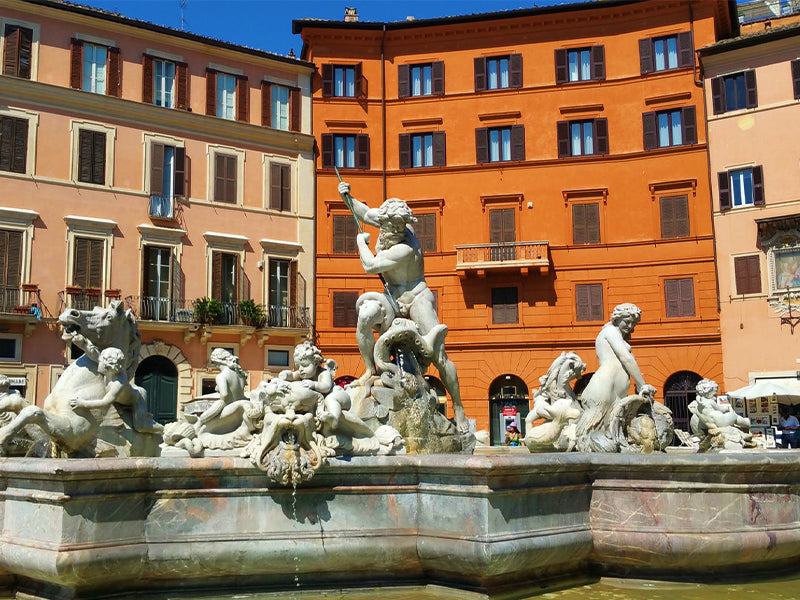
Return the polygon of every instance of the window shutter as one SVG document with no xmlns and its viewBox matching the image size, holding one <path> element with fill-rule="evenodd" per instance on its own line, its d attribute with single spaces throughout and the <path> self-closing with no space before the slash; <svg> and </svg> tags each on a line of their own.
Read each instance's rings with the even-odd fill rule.
<svg viewBox="0 0 800 600">
<path fill-rule="evenodd" d="M 142 62 L 143 77 L 142 84 L 142 102 L 152 104 L 154 100 L 154 70 L 153 57 L 143 53 Z"/>
<path fill-rule="evenodd" d="M 104 241 L 96 239 L 90 239 L 88 245 L 89 258 L 87 287 L 96 288 L 102 288 L 103 251 Z"/>
<path fill-rule="evenodd" d="M 32 53 L 33 30 L 23 27 L 18 27 L 19 37 L 18 55 L 17 66 L 17 76 L 21 78 L 31 79 Z"/>
<path fill-rule="evenodd" d="M 668 239 L 676 237 L 675 224 L 675 198 L 671 197 L 662 197 L 660 200 L 661 239 Z"/>
<path fill-rule="evenodd" d="M 173 301 L 183 302 L 184 298 L 184 279 L 180 263 L 176 255 L 176 251 L 172 250 L 170 254 L 170 278 L 171 282 L 170 291 L 170 299 Z"/>
<path fill-rule="evenodd" d="M 525 138 L 524 125 L 513 125 L 511 128 L 511 160 L 518 161 L 525 161 Z"/>
<path fill-rule="evenodd" d="M 656 112 L 648 112 L 642 114 L 643 126 L 643 138 L 644 150 L 650 150 L 658 147 L 656 121 Z"/>
<path fill-rule="evenodd" d="M 301 114 L 301 98 L 300 89 L 294 87 L 289 90 L 290 116 L 290 131 L 300 132 L 302 127 Z"/>
<path fill-rule="evenodd" d="M 177 89 L 176 108 L 180 110 L 189 110 L 190 102 L 190 85 L 188 64 L 183 62 L 179 63 L 176 63 L 176 79 Z"/>
<path fill-rule="evenodd" d="M 175 162 L 174 185 L 174 195 L 178 197 L 187 197 L 186 172 L 186 155 L 184 147 L 175 147 Z"/>
<path fill-rule="evenodd" d="M 87 287 L 88 279 L 88 270 L 89 240 L 85 238 L 74 238 L 73 261 L 72 286 Z"/>
<path fill-rule="evenodd" d="M 236 79 L 236 121 L 249 122 L 249 95 L 248 78 L 243 76 L 238 76 Z"/>
<path fill-rule="evenodd" d="M 599 206 L 596 202 L 591 204 L 586 204 L 585 212 L 586 222 L 586 244 L 596 244 L 600 243 L 600 229 Z"/>
<path fill-rule="evenodd" d="M 5 32 L 4 56 L 3 65 L 3 75 L 18 76 L 19 56 L 19 48 L 20 28 L 10 25 L 5 25 Z"/>
<path fill-rule="evenodd" d="M 474 76 L 475 92 L 486 90 L 486 59 L 483 57 L 474 58 Z"/>
<path fill-rule="evenodd" d="M 107 89 L 107 95 L 115 97 L 121 97 L 122 73 L 122 63 L 120 53 L 120 49 L 116 47 L 109 47 L 107 60 L 108 66 Z"/>
<path fill-rule="evenodd" d="M 365 92 L 363 83 L 363 73 L 362 64 L 360 62 L 354 65 L 354 93 L 355 97 L 361 97 Z"/>
<path fill-rule="evenodd" d="M 282 192 L 281 171 L 281 167 L 280 163 L 270 162 L 270 187 L 269 208 L 273 210 L 281 210 L 281 198 Z"/>
<path fill-rule="evenodd" d="M 734 257 L 734 268 L 737 294 L 746 294 L 761 293 L 761 287 L 760 262 L 758 255 Z"/>
<path fill-rule="evenodd" d="M 644 75 L 654 71 L 654 59 L 652 37 L 638 40 L 639 45 L 640 61 L 640 71 L 642 75 Z"/>
<path fill-rule="evenodd" d="M 682 119 L 681 119 L 683 139 L 683 144 L 697 144 L 697 138 L 696 113 L 694 106 L 687 106 L 682 109 Z"/>
<path fill-rule="evenodd" d="M 695 65 L 692 33 L 689 31 L 679 33 L 677 37 L 678 45 L 678 67 L 691 67 Z"/>
<path fill-rule="evenodd" d="M 5 230 L 0 232 L 0 279 L 0 285 L 12 288 L 20 287 L 21 279 L 22 237 L 22 232 Z"/>
<path fill-rule="evenodd" d="M 223 300 L 222 295 L 222 280 L 223 276 L 222 261 L 222 252 L 212 252 L 212 274 L 211 297 L 219 300 Z"/>
<path fill-rule="evenodd" d="M 478 128 L 475 130 L 476 140 L 476 160 L 478 164 L 489 163 L 488 142 L 488 128 Z"/>
<path fill-rule="evenodd" d="M 688 317 L 695 315 L 693 284 L 693 278 L 679 279 L 680 301 L 680 316 Z"/>
<path fill-rule="evenodd" d="M 568 82 L 568 68 L 567 49 L 555 49 L 555 61 L 556 83 L 558 84 Z"/>
<path fill-rule="evenodd" d="M 92 175 L 91 182 L 96 184 L 105 185 L 106 150 L 106 134 L 101 132 L 92 132 Z"/>
<path fill-rule="evenodd" d="M 606 76 L 605 73 L 604 46 L 600 45 L 591 47 L 592 75 L 592 79 L 599 80 L 604 80 Z"/>
<path fill-rule="evenodd" d="M 216 89 L 216 71 L 207 68 L 206 73 L 206 115 L 215 116 L 216 114 L 216 98 L 217 94 Z"/>
<path fill-rule="evenodd" d="M 225 156 L 226 169 L 225 170 L 225 202 L 234 203 L 237 201 L 237 158 L 232 156 Z"/>
<path fill-rule="evenodd" d="M 225 188 L 226 190 L 225 181 L 225 169 L 226 167 L 225 156 L 220 154 L 216 154 L 214 160 L 215 165 L 214 176 L 214 201 L 222 202 L 226 201 L 225 196 Z"/>
<path fill-rule="evenodd" d="M 365 134 L 356 135 L 356 166 L 360 169 L 370 169 L 370 151 L 369 136 Z"/>
<path fill-rule="evenodd" d="M 515 209 L 511 208 L 502 210 L 503 216 L 503 239 L 500 241 L 507 242 L 516 242 L 515 219 Z"/>
<path fill-rule="evenodd" d="M 745 75 L 746 97 L 746 104 L 747 108 L 753 108 L 757 106 L 757 100 L 756 77 L 755 70 L 748 70 L 743 74 Z"/>
<path fill-rule="evenodd" d="M 690 233 L 689 211 L 688 204 L 688 196 L 679 196 L 673 198 L 673 203 L 675 219 L 675 237 L 688 237 Z"/>
<path fill-rule="evenodd" d="M 2 117 L 0 129 L 0 170 L 21 173 L 25 173 L 26 169 L 27 154 L 28 122 L 26 119 L 21 119 L 13 117 Z"/>
<path fill-rule="evenodd" d="M 261 81 L 261 125 L 265 127 L 271 127 L 271 84 L 266 81 Z"/>
<path fill-rule="evenodd" d="M 765 204 L 765 200 L 763 180 L 763 171 L 761 166 L 753 166 L 752 171 L 753 194 L 754 204 L 756 206 Z"/>
<path fill-rule="evenodd" d="M 598 321 L 602 321 L 604 318 L 603 303 L 603 291 L 602 284 L 591 284 L 589 287 L 589 294 L 590 316 L 591 320 Z"/>
<path fill-rule="evenodd" d="M 436 213 L 425 213 L 417 216 L 417 222 L 414 226 L 415 233 L 423 252 L 436 252 L 437 248 L 436 241 Z"/>
<path fill-rule="evenodd" d="M 730 178 L 728 172 L 724 171 L 718 173 L 719 196 L 720 210 L 729 210 L 731 207 Z"/>
<path fill-rule="evenodd" d="M 569 130 L 569 121 L 559 121 L 557 124 L 557 138 L 558 154 L 559 158 L 567 157 L 571 156 L 571 152 Z"/>
<path fill-rule="evenodd" d="M 433 166 L 446 166 L 446 133 L 443 131 L 438 131 L 433 133 Z"/>
<path fill-rule="evenodd" d="M 355 327 L 357 323 L 357 313 L 355 307 L 358 297 L 358 292 L 333 292 L 333 308 L 332 323 L 333 327 Z"/>
<path fill-rule="evenodd" d="M 81 182 L 92 182 L 92 131 L 81 129 L 79 132 L 78 167 L 78 180 Z"/>
<path fill-rule="evenodd" d="M 436 61 L 432 63 L 432 95 L 445 95 L 444 61 Z"/>
<path fill-rule="evenodd" d="M 291 169 L 289 165 L 281 165 L 281 211 L 291 211 Z"/>
<path fill-rule="evenodd" d="M 602 155 L 607 155 L 609 152 L 608 131 L 607 118 L 599 118 L 594 120 L 595 148 L 595 154 Z"/>
<path fill-rule="evenodd" d="M 298 303 L 298 288 L 297 284 L 298 280 L 298 265 L 297 261 L 289 261 L 289 303 L 290 307 L 297 307 Z"/>
<path fill-rule="evenodd" d="M 5 171 L 10 171 L 13 160 L 14 145 L 15 137 L 15 126 L 13 117 L 0 117 L 0 170 Z"/>
<path fill-rule="evenodd" d="M 164 145 L 159 143 L 152 143 L 151 148 L 150 188 L 150 195 L 162 195 L 164 192 L 163 188 L 164 170 Z"/>
<path fill-rule="evenodd" d="M 346 238 L 346 220 L 348 217 L 344 215 L 333 215 L 333 254 L 347 254 L 345 242 Z"/>
<path fill-rule="evenodd" d="M 411 134 L 399 134 L 399 165 L 401 169 L 407 169 L 412 167 L 411 159 Z"/>
<path fill-rule="evenodd" d="M 334 68 L 332 64 L 323 64 L 321 74 L 322 72 L 322 93 L 323 97 L 329 97 L 333 96 L 333 70 Z"/>
<path fill-rule="evenodd" d="M 572 207 L 573 235 L 573 244 L 587 244 L 586 227 L 586 205 L 582 204 L 574 204 Z"/>
<path fill-rule="evenodd" d="M 82 73 L 83 51 L 83 43 L 79 40 L 73 38 L 71 41 L 70 52 L 70 87 L 76 89 L 82 89 Z"/>
<path fill-rule="evenodd" d="M 509 57 L 509 87 L 514 88 L 519 88 L 523 87 L 523 74 L 522 69 L 523 65 L 522 58 L 522 54 L 511 54 Z"/>
<path fill-rule="evenodd" d="M 411 95 L 410 88 L 410 65 L 398 65 L 398 97 L 401 98 L 407 97 Z"/>
<path fill-rule="evenodd" d="M 576 315 L 577 321 L 587 321 L 592 320 L 591 315 L 590 292 L 588 284 L 578 284 L 575 286 L 576 308 Z"/>
<path fill-rule="evenodd" d="M 322 134 L 322 151 L 321 155 L 323 168 L 332 168 L 334 164 L 333 153 L 333 134 Z"/>
<path fill-rule="evenodd" d="M 489 210 L 490 222 L 490 243 L 498 243 L 503 241 L 503 217 L 502 210 Z"/>
<path fill-rule="evenodd" d="M 791 62 L 791 66 L 793 83 L 794 99 L 800 99 L 800 59 Z"/>
<path fill-rule="evenodd" d="M 149 282 L 150 278 L 150 271 L 153 260 L 152 259 L 152 255 L 154 248 L 150 246 L 144 246 L 142 256 L 142 266 L 141 289 L 141 296 L 146 297 L 150 296 Z"/>
<path fill-rule="evenodd" d="M 679 280 L 673 279 L 664 280 L 664 282 L 666 313 L 666 317 L 670 318 L 680 316 L 680 299 Z"/>
<path fill-rule="evenodd" d="M 714 114 L 720 114 L 725 112 L 725 102 L 723 81 L 722 77 L 716 77 L 711 79 L 712 97 L 712 106 Z"/>
</svg>

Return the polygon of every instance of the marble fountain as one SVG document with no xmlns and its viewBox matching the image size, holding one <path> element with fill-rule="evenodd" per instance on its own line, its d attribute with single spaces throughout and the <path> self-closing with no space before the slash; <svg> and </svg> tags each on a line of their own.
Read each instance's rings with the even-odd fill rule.
<svg viewBox="0 0 800 600">
<path fill-rule="evenodd" d="M 217 393 L 163 428 L 149 416 L 141 389 L 132 383 L 141 341 L 134 316 L 118 302 L 89 311 L 66 310 L 60 317 L 65 339 L 84 349 L 84 355 L 67 368 L 42 407 L 30 406 L 0 385 L 0 513 L 0 580 L 9 594 L 21 598 L 86 598 L 183 592 L 187 594 L 378 586 L 435 585 L 489 597 L 518 597 L 603 576 L 706 581 L 722 576 L 796 572 L 800 550 L 800 462 L 793 453 L 753 453 L 747 423 L 716 402 L 711 382 L 706 382 L 693 409 L 693 431 L 702 438 L 700 454 L 665 453 L 674 436 L 669 411 L 652 399 L 656 390 L 645 382 L 627 343 L 641 314 L 633 304 L 619 305 L 596 339 L 600 367 L 578 402 L 570 384 L 585 368 L 577 354 L 558 356 L 536 392 L 523 454 L 479 455 L 461 405 L 456 369 L 444 350 L 447 327 L 437 322 L 422 270 L 422 256 L 412 230 L 413 216 L 403 201 L 390 200 L 373 210 L 351 197 L 346 183 L 339 190 L 357 218 L 382 230 L 374 254 L 367 233 L 357 237 L 364 270 L 381 275 L 385 292 L 364 294 L 358 301 L 358 343 L 367 369 L 347 390 L 332 385 L 336 365 L 309 341 L 295 348 L 295 368 L 250 389 L 235 356 L 220 350 L 210 360 L 218 368 Z M 434 409 L 436 399 L 421 375 L 435 365 L 453 400 L 455 420 L 447 420 Z"/>
</svg>

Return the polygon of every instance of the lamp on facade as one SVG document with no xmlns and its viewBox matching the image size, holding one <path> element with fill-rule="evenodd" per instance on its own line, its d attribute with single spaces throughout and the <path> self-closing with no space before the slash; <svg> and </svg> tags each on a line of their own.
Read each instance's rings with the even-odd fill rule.
<svg viewBox="0 0 800 600">
<path fill-rule="evenodd" d="M 781 325 L 788 324 L 790 327 L 791 334 L 793 335 L 795 327 L 800 323 L 800 314 L 795 315 L 793 312 L 793 301 L 797 299 L 798 295 L 797 293 L 790 292 L 787 287 L 787 292 L 784 298 L 784 302 L 787 310 L 787 313 L 781 317 Z"/>
</svg>

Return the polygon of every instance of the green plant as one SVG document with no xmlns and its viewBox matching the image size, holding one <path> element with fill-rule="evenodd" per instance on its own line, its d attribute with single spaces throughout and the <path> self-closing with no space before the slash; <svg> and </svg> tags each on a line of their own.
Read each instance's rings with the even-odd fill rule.
<svg viewBox="0 0 800 600">
<path fill-rule="evenodd" d="M 259 304 L 255 303 L 251 298 L 246 300 L 243 300 L 238 303 L 239 314 L 242 321 L 245 325 L 261 328 L 265 325 L 266 317 L 263 307 Z"/>
<path fill-rule="evenodd" d="M 194 317 L 194 321 L 205 324 L 212 324 L 216 322 L 222 314 L 223 310 L 221 302 L 214 298 L 204 297 L 193 301 Z"/>
</svg>

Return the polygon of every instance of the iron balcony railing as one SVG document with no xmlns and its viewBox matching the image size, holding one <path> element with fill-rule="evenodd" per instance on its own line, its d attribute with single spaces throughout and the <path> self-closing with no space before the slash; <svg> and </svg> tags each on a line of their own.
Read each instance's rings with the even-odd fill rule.
<svg viewBox="0 0 800 600">
<path fill-rule="evenodd" d="M 25 285 L 12 287 L 6 286 L 0 286 L 0 313 L 5 314 L 9 314 L 32 315 L 38 318 L 49 315 L 42 302 L 40 292 L 37 285 L 33 284 L 23 284 Z"/>
<path fill-rule="evenodd" d="M 493 268 L 504 266 L 523 266 L 545 267 L 549 265 L 549 241 L 530 241 L 528 242 L 505 242 L 471 245 L 456 246 L 457 254 L 457 269 L 470 269 Z"/>
</svg>

